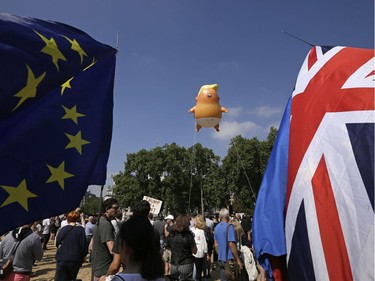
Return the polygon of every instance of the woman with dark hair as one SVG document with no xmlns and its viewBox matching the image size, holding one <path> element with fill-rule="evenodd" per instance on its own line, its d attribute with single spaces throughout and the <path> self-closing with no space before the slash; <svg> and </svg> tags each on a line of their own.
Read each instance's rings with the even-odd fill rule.
<svg viewBox="0 0 375 281">
<path fill-rule="evenodd" d="M 147 217 L 139 216 L 132 216 L 132 217 L 120 225 L 120 254 L 121 262 L 126 265 L 124 271 L 115 275 L 106 276 L 106 280 L 121 281 L 121 280 L 132 281 L 139 281 L 152 280 L 161 281 L 165 280 L 164 275 L 164 265 L 160 251 L 159 245 L 154 243 L 154 230 Z"/>
<path fill-rule="evenodd" d="M 179 215 L 176 220 L 176 222 L 171 231 L 169 237 L 168 241 L 168 245 L 171 250 L 171 271 L 172 277 L 181 280 L 192 280 L 193 278 L 194 259 L 193 254 L 197 254 L 197 249 L 193 233 L 189 230 L 190 222 L 190 217 L 186 215 Z"/>
<path fill-rule="evenodd" d="M 55 281 L 67 281 L 76 279 L 77 275 L 85 257 L 87 255 L 88 247 L 84 228 L 80 225 L 77 225 L 77 221 L 80 219 L 80 215 L 75 211 L 71 211 L 67 217 L 67 222 L 68 224 L 59 231 L 56 237 L 56 247 L 58 247 L 55 258 L 56 258 L 56 266 Z"/>
</svg>

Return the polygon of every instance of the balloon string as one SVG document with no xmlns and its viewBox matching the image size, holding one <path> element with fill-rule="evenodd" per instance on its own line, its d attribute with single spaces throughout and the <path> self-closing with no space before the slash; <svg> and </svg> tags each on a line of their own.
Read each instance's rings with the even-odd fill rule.
<svg viewBox="0 0 375 281">
<path fill-rule="evenodd" d="M 195 119 L 193 119 L 193 140 L 192 153 L 191 164 L 190 181 L 190 187 L 189 194 L 188 209 L 190 213 L 191 211 L 190 209 L 191 205 L 191 194 L 193 182 L 193 168 L 195 165 L 195 147 L 197 140 L 197 133 L 195 129 L 196 127 Z"/>
</svg>

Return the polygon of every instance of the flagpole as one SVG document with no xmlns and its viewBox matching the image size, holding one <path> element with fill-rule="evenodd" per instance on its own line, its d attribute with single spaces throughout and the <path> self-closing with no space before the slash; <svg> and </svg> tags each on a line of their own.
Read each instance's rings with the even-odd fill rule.
<svg viewBox="0 0 375 281">
<path fill-rule="evenodd" d="M 101 186 L 100 194 L 100 198 L 99 209 L 98 215 L 100 218 L 100 216 L 102 212 L 103 204 L 103 193 L 104 185 Z"/>
<path fill-rule="evenodd" d="M 116 39 L 116 48 L 118 52 L 119 50 L 119 42 L 120 34 L 118 31 Z"/>
<path fill-rule="evenodd" d="M 285 31 L 280 31 L 283 33 L 297 40 L 309 45 L 309 46 L 314 47 L 314 45 L 300 38 L 289 33 Z"/>
</svg>

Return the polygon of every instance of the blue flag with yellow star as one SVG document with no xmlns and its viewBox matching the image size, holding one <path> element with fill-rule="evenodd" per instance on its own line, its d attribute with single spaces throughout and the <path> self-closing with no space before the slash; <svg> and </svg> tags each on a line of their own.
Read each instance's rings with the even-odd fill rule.
<svg viewBox="0 0 375 281">
<path fill-rule="evenodd" d="M 0 234 L 24 224 L 72 210 L 78 206 L 89 185 L 104 185 L 106 178 L 106 167 L 108 159 L 112 134 L 113 95 L 116 49 L 98 42 L 82 31 L 62 23 L 52 22 L 0 13 L 0 218 Z"/>
</svg>

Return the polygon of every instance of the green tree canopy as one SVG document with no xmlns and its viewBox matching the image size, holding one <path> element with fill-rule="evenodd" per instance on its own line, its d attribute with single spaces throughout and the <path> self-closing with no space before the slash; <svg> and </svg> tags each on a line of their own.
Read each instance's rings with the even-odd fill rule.
<svg viewBox="0 0 375 281">
<path fill-rule="evenodd" d="M 276 128 L 271 128 L 267 140 L 261 142 L 256 138 L 248 139 L 238 136 L 231 140 L 230 147 L 223 161 L 210 149 L 204 147 L 198 143 L 189 148 L 185 148 L 174 143 L 148 150 L 143 149 L 135 153 L 126 154 L 125 170 L 113 177 L 115 184 L 114 193 L 122 206 L 129 206 L 136 200 L 140 200 L 146 195 L 163 201 L 163 212 L 176 214 L 187 212 L 200 212 L 219 208 L 229 205 L 232 194 L 235 208 L 239 212 L 251 209 L 255 202 L 256 197 L 277 132 Z"/>
</svg>

